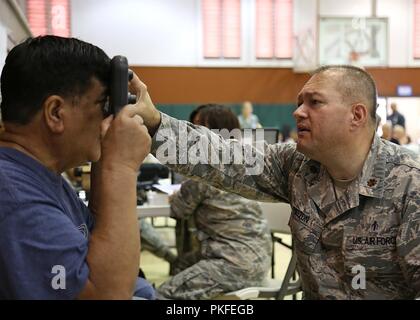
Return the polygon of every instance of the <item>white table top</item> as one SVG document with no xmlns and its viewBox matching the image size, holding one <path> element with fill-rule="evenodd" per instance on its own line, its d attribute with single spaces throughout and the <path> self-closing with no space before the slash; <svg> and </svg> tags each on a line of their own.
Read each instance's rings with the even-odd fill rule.
<svg viewBox="0 0 420 320">
<path fill-rule="evenodd" d="M 152 205 L 146 204 L 141 206 L 137 206 L 137 212 L 138 218 L 147 217 L 169 217 L 170 213 L 170 208 L 169 204 L 163 205 Z"/>
</svg>

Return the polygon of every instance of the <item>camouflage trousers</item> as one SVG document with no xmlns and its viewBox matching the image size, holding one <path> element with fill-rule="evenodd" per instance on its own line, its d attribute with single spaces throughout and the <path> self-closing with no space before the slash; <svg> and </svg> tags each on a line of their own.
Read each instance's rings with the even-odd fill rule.
<svg viewBox="0 0 420 320">
<path fill-rule="evenodd" d="M 223 259 L 203 259 L 177 274 L 165 282 L 158 288 L 156 293 L 157 299 L 194 300 L 203 300 L 215 298 L 221 294 L 251 286 L 259 286 L 267 274 L 267 272 L 253 273 L 246 271 L 235 266 Z"/>
</svg>

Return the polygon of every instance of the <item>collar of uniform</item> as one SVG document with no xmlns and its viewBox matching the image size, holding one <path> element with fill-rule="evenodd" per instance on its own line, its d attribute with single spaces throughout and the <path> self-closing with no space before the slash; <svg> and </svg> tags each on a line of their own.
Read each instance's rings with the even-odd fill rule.
<svg viewBox="0 0 420 320">
<path fill-rule="evenodd" d="M 307 193 L 309 197 L 316 205 L 322 211 L 336 201 L 333 186 L 330 178 L 324 167 L 318 162 L 309 158 L 300 168 L 296 175 L 301 177 L 305 180 L 304 184 L 307 190 Z M 299 191 L 301 195 L 302 190 Z M 305 208 L 301 208 L 302 211 Z"/>
<path fill-rule="evenodd" d="M 361 195 L 380 198 L 383 196 L 383 191 L 385 174 L 386 158 L 386 153 L 383 149 L 383 144 L 379 136 L 375 134 L 371 148 L 363 167 L 361 176 L 350 184 L 350 189 L 358 188 Z M 307 183 L 308 191 L 311 195 L 311 197 L 317 204 L 321 208 L 326 206 L 335 201 L 333 188 L 333 184 L 327 171 L 319 162 L 313 160 L 309 160 L 300 167 L 299 174 L 303 176 Z M 325 190 L 325 192 L 319 192 L 319 190 Z"/>
<path fill-rule="evenodd" d="M 358 179 L 357 179 L 349 185 L 343 196 L 338 199 L 336 197 L 336 193 L 334 189 L 334 185 L 330 176 L 324 166 L 319 165 L 319 171 L 318 176 L 311 179 L 309 175 L 306 175 L 305 178 L 308 182 L 308 192 L 311 198 L 316 204 L 319 209 L 324 212 L 326 216 L 326 220 L 330 220 L 348 210 L 359 205 L 358 186 Z M 310 182 L 306 179 L 310 178 Z"/>
<path fill-rule="evenodd" d="M 383 196 L 383 188 L 385 173 L 386 155 L 382 148 L 382 144 L 379 136 L 375 135 L 372 145 L 367 158 L 364 164 L 361 176 L 351 183 L 343 196 L 338 199 L 335 198 L 334 186 L 329 174 L 323 166 L 319 162 L 308 159 L 300 168 L 297 174 L 304 178 L 309 197 L 313 200 L 318 208 L 326 214 L 326 223 L 343 213 L 359 205 L 359 194 L 366 196 L 375 197 L 379 198 Z"/>
<path fill-rule="evenodd" d="M 294 198 L 299 199 L 303 198 L 303 201 L 294 201 L 293 205 L 302 212 L 310 213 L 311 211 L 315 211 L 324 216 L 324 223 L 327 223 L 347 211 L 359 205 L 359 195 L 358 191 L 359 187 L 359 179 L 357 179 L 349 185 L 346 191 L 341 197 L 337 199 L 334 189 L 334 185 L 330 176 L 325 168 L 317 162 L 313 160 L 309 160 L 303 164 L 297 174 L 296 180 L 296 185 L 305 188 L 307 192 L 303 192 L 303 190 L 294 190 Z M 303 178 L 305 183 L 299 184 L 299 180 Z"/>
<path fill-rule="evenodd" d="M 383 144 L 379 136 L 375 134 L 371 148 L 367 158 L 364 164 L 361 176 L 359 180 L 359 194 L 371 197 L 379 198 L 383 197 L 384 189 L 385 171 L 387 155 L 383 147 Z"/>
</svg>

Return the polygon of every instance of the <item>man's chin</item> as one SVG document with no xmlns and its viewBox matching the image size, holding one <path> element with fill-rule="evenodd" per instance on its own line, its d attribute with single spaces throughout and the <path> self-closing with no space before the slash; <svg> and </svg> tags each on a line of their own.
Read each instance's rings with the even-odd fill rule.
<svg viewBox="0 0 420 320">
<path fill-rule="evenodd" d="M 306 148 L 305 147 L 303 143 L 298 140 L 296 144 L 296 147 L 297 151 L 302 152 L 300 153 L 305 153 Z"/>
<path fill-rule="evenodd" d="M 298 141 L 296 145 L 296 150 L 308 157 L 311 158 L 312 153 L 310 149 L 301 142 Z"/>
</svg>

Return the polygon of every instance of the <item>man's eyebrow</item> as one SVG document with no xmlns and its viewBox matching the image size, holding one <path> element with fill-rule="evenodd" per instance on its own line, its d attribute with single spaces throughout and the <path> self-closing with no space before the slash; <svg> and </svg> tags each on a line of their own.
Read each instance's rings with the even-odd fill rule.
<svg viewBox="0 0 420 320">
<path fill-rule="evenodd" d="M 312 96 L 319 96 L 323 98 L 325 97 L 324 94 L 318 91 L 314 91 L 313 93 L 312 91 Z"/>
<path fill-rule="evenodd" d="M 320 92 L 318 91 L 305 91 L 307 92 L 303 92 L 298 95 L 298 99 L 303 97 L 303 96 L 307 97 L 305 96 L 318 96 L 322 98 L 326 97 Z"/>
</svg>

